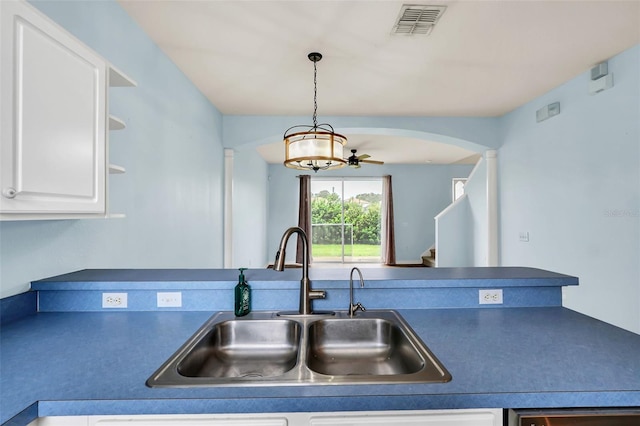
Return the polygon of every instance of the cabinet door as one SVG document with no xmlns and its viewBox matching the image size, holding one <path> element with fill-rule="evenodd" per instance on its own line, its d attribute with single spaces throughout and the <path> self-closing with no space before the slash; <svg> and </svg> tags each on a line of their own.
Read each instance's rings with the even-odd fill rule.
<svg viewBox="0 0 640 426">
<path fill-rule="evenodd" d="M 421 426 L 502 426 L 502 412 L 498 409 L 471 409 L 469 410 L 433 410 L 404 412 L 400 411 L 390 412 L 373 412 L 347 413 L 340 415 L 318 415 L 310 418 L 309 426 L 361 426 L 368 425 Z"/>
<path fill-rule="evenodd" d="M 88 424 L 92 426 L 202 426 L 293 426 L 288 423 L 286 416 L 276 416 L 269 414 L 236 414 L 234 415 L 175 415 L 153 416 L 149 415 L 129 416 L 120 416 L 113 418 L 93 416 L 89 416 L 89 420 Z"/>
<path fill-rule="evenodd" d="M 27 426 L 151 426 L 295 426 L 288 422 L 286 417 L 274 417 L 261 414 L 252 415 L 235 415 L 231 417 L 223 415 L 148 415 L 126 416 L 77 416 L 47 417 L 39 418 Z"/>
<path fill-rule="evenodd" d="M 105 214 L 106 158 L 106 61 L 24 1 L 2 0 L 0 4 L 1 52 L 2 74 L 0 78 L 1 130 L 0 213 L 46 214 L 55 213 Z"/>
</svg>

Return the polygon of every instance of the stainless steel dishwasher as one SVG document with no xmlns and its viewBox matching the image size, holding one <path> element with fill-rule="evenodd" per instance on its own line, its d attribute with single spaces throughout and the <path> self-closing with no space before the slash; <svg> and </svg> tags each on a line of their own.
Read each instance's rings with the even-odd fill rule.
<svg viewBox="0 0 640 426">
<path fill-rule="evenodd" d="M 581 409 L 532 409 L 508 410 L 505 417 L 507 426 L 616 426 L 640 426 L 640 407 L 634 408 L 623 408 Z"/>
</svg>

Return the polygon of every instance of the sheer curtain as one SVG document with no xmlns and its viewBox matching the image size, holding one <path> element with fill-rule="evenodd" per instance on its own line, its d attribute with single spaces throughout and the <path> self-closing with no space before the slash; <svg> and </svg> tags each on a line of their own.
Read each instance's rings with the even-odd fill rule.
<svg viewBox="0 0 640 426">
<path fill-rule="evenodd" d="M 299 206 L 298 225 L 307 235 L 309 244 L 308 251 L 309 249 L 309 262 L 311 262 L 311 200 L 310 179 L 310 175 L 300 175 L 298 177 L 300 181 Z M 302 264 L 303 260 L 303 247 L 302 238 L 298 236 L 296 255 L 296 263 Z"/>
<path fill-rule="evenodd" d="M 392 185 L 392 177 L 386 174 L 383 178 L 383 187 L 381 229 L 381 258 L 383 264 L 388 265 L 395 265 L 396 261 L 395 245 L 394 226 L 393 200 Z"/>
</svg>

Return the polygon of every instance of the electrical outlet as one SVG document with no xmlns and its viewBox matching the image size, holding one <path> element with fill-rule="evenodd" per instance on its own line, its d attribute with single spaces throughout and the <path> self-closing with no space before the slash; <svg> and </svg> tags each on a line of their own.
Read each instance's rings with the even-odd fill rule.
<svg viewBox="0 0 640 426">
<path fill-rule="evenodd" d="M 127 293 L 102 293 L 102 308 L 127 308 L 128 297 Z"/>
<path fill-rule="evenodd" d="M 522 242 L 529 242 L 529 232 L 525 231 L 521 231 L 519 234 L 519 241 Z"/>
<path fill-rule="evenodd" d="M 503 298 L 502 289 L 479 289 L 479 304 L 503 304 Z"/>
<path fill-rule="evenodd" d="M 157 292 L 157 307 L 182 307 L 182 296 L 181 292 Z"/>
</svg>

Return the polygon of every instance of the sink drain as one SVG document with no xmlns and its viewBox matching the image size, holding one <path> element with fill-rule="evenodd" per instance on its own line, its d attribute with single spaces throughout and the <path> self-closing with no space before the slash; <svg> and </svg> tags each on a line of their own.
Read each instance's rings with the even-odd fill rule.
<svg viewBox="0 0 640 426">
<path fill-rule="evenodd" d="M 238 377 L 247 378 L 258 378 L 263 377 L 263 374 L 256 372 L 250 372 L 240 376 Z"/>
</svg>

